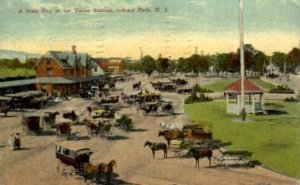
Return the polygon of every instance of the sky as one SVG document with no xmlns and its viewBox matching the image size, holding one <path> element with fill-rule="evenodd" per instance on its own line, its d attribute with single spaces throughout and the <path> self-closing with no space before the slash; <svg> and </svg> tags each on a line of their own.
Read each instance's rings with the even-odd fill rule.
<svg viewBox="0 0 300 185">
<path fill-rule="evenodd" d="M 65 0 L 0 0 L 0 49 L 5 49 L 30 52 L 43 54 L 50 50 L 61 51 L 71 51 L 71 45 L 77 45 L 77 52 L 88 53 L 95 57 L 129 57 L 136 59 L 140 57 L 142 51 L 144 56 L 151 55 L 156 58 L 160 54 L 165 57 L 177 58 L 182 56 L 187 57 L 196 52 L 207 54 L 236 51 L 239 46 L 239 0 L 233 0 Z M 269 54 L 277 51 L 288 52 L 294 47 L 300 47 L 300 0 L 244 0 L 244 25 L 245 43 L 250 43 L 257 49 Z M 133 12 L 117 12 L 118 9 L 125 9 Z M 92 12 L 96 8 L 106 12 Z M 75 12 L 76 7 L 84 12 Z M 152 12 L 142 12 L 147 8 Z M 42 8 L 47 11 L 42 12 Z M 111 12 L 107 12 L 110 8 Z"/>
</svg>

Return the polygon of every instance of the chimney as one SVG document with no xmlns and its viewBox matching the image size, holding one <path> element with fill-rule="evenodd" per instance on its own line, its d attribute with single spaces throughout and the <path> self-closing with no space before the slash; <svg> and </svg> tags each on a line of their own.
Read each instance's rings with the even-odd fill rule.
<svg viewBox="0 0 300 185">
<path fill-rule="evenodd" d="M 76 54 L 76 45 L 72 45 L 72 53 L 75 54 Z"/>
</svg>

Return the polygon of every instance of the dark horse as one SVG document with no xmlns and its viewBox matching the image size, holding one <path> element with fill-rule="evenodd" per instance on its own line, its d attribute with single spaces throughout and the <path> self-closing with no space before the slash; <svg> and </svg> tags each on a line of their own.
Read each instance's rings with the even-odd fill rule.
<svg viewBox="0 0 300 185">
<path fill-rule="evenodd" d="M 133 89 L 140 89 L 141 85 L 141 81 L 137 82 L 139 83 L 132 84 Z"/>
<path fill-rule="evenodd" d="M 153 157 L 154 160 L 155 156 L 155 151 L 159 150 L 163 150 L 164 152 L 164 158 L 167 158 L 167 150 L 168 148 L 166 144 L 164 143 L 155 143 L 148 141 L 146 141 L 144 145 L 144 147 L 149 146 L 149 147 L 152 151 Z"/>
<path fill-rule="evenodd" d="M 63 113 L 63 117 L 69 119 L 73 120 L 71 121 L 76 121 L 78 117 L 75 112 L 76 111 L 72 111 L 72 112 Z"/>
<path fill-rule="evenodd" d="M 207 157 L 209 161 L 209 166 L 211 166 L 212 150 L 208 148 L 191 148 L 190 150 L 193 154 L 193 156 L 195 160 L 195 167 L 198 168 L 199 168 L 199 162 L 200 158 L 204 158 Z"/>
</svg>

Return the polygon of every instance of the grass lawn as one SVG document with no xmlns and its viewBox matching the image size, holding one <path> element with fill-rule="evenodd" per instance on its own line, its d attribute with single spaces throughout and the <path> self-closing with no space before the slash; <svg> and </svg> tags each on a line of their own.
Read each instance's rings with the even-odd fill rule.
<svg viewBox="0 0 300 185">
<path fill-rule="evenodd" d="M 201 86 L 201 84 L 199 85 L 203 88 L 205 88 L 213 91 L 214 92 L 220 92 L 224 91 L 225 88 L 235 81 L 237 80 L 235 79 L 222 79 L 220 80 L 219 80 L 214 83 L 209 84 Z"/>
<path fill-rule="evenodd" d="M 265 82 L 259 79 L 251 79 L 251 80 L 260 86 L 266 91 L 270 91 L 271 89 L 276 88 L 276 86 L 270 83 Z"/>
<path fill-rule="evenodd" d="M 274 115 L 267 115 L 249 116 L 249 121 L 246 123 L 237 122 L 238 116 L 228 115 L 225 112 L 226 104 L 224 100 L 214 101 L 215 102 L 198 103 L 185 105 L 185 112 L 190 120 L 207 122 L 211 122 L 214 139 L 220 139 L 224 142 L 230 142 L 233 144 L 225 147 L 230 150 L 247 150 L 253 153 L 252 159 L 260 160 L 264 166 L 274 169 L 282 173 L 298 178 L 300 178 L 300 110 L 300 103 L 287 103 L 282 101 L 278 101 L 266 104 L 266 110 L 275 110 L 280 114 Z"/>
<path fill-rule="evenodd" d="M 36 75 L 36 74 L 35 70 L 31 69 L 19 68 L 14 69 L 6 68 L 1 68 L 0 71 L 0 78 L 8 77 L 25 76 L 27 71 L 27 75 L 30 76 Z"/>
<path fill-rule="evenodd" d="M 218 81 L 217 81 L 214 83 L 209 84 L 201 86 L 203 88 L 205 88 L 211 90 L 215 92 L 223 92 L 226 87 L 228 86 L 232 83 L 236 81 L 238 79 L 222 79 Z M 265 82 L 259 79 L 249 79 L 254 82 L 266 91 L 270 91 L 271 89 L 276 87 L 275 85 Z"/>
</svg>

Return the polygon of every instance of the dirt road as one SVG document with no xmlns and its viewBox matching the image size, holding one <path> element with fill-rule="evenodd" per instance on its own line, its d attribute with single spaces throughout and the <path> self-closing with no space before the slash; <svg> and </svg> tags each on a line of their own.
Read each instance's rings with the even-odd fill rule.
<svg viewBox="0 0 300 185">
<path fill-rule="evenodd" d="M 178 158 L 171 152 L 168 153 L 168 158 L 164 160 L 162 151 L 157 152 L 156 159 L 152 159 L 152 155 L 150 149 L 143 146 L 146 140 L 150 140 L 156 142 L 165 142 L 163 138 L 158 137 L 159 122 L 182 123 L 186 123 L 187 121 L 182 108 L 184 97 L 173 93 L 164 93 L 163 98 L 174 101 L 175 108 L 175 112 L 181 114 L 174 116 L 146 116 L 141 112 L 137 111 L 136 107 L 132 106 L 121 110 L 119 114 L 130 114 L 138 131 L 127 133 L 114 127 L 113 136 L 110 140 L 94 137 L 87 140 L 87 131 L 85 126 L 72 126 L 72 132 L 82 139 L 69 141 L 83 144 L 91 148 L 94 152 L 91 157 L 91 163 L 108 162 L 114 158 L 117 162 L 117 166 L 113 180 L 114 184 L 176 185 L 194 185 L 198 184 L 209 185 L 235 185 L 297 185 L 297 180 L 273 172 L 260 167 L 249 169 L 232 169 L 226 170 L 219 168 L 208 168 L 208 159 L 201 159 L 200 164 L 200 169 L 194 168 L 194 159 L 188 159 Z M 15 132 L 22 132 L 20 124 L 21 118 L 21 113 L 15 112 L 9 113 L 10 117 L 0 117 L 0 185 L 19 185 L 23 184 L 34 185 L 78 185 L 85 184 L 82 177 L 76 176 L 66 178 L 58 174 L 56 170 L 57 162 L 55 158 L 55 144 L 61 142 L 55 135 L 29 136 L 21 135 L 23 150 L 17 151 L 10 151 L 6 145 L 9 134 Z M 73 107 L 76 109 L 84 110 L 93 102 L 80 99 L 70 99 L 72 100 L 62 102 L 48 109 L 53 109 L 61 110 L 67 107 Z M 152 91 L 149 82 L 155 80 L 139 76 L 135 79 L 140 79 L 145 88 Z M 122 89 L 126 92 L 131 92 L 131 82 L 117 84 L 117 89 Z M 35 112 L 41 116 L 47 109 L 42 109 Z M 201 82 L 206 83 L 210 83 L 203 79 Z"/>
</svg>

